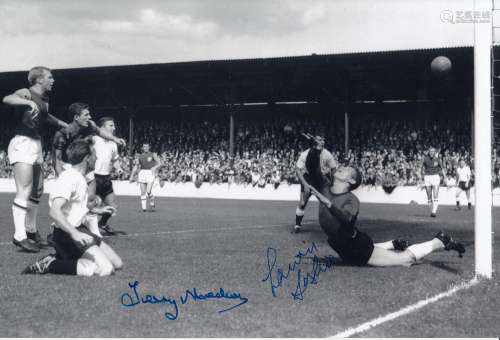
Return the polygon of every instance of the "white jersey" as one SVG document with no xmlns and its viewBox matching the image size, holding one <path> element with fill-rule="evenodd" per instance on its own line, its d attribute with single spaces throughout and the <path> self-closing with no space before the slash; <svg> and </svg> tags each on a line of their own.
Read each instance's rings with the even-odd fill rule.
<svg viewBox="0 0 500 340">
<path fill-rule="evenodd" d="M 55 198 L 63 198 L 67 200 L 67 204 L 63 206 L 63 214 L 72 226 L 77 227 L 81 225 L 88 211 L 87 205 L 88 193 L 88 188 L 86 179 L 82 174 L 70 166 L 67 166 L 65 170 L 58 177 L 55 182 L 49 198 L 49 206 L 51 207 Z"/>
<path fill-rule="evenodd" d="M 96 153 L 95 174 L 102 175 L 109 175 L 113 167 L 113 163 L 118 159 L 118 149 L 117 144 L 113 141 L 107 140 L 99 136 L 93 136 L 94 146 Z"/>
<path fill-rule="evenodd" d="M 458 177 L 458 181 L 461 182 L 469 182 L 471 178 L 471 172 L 470 167 L 466 165 L 463 168 L 459 167 L 456 169 L 456 172 Z"/>
<path fill-rule="evenodd" d="M 333 156 L 330 152 L 323 148 L 320 155 L 320 161 L 321 171 L 324 176 L 330 173 L 332 169 L 339 167 Z M 308 149 L 301 153 L 298 160 L 296 164 L 297 168 L 302 169 L 307 173 L 306 163 L 306 159 L 310 149 Z"/>
</svg>

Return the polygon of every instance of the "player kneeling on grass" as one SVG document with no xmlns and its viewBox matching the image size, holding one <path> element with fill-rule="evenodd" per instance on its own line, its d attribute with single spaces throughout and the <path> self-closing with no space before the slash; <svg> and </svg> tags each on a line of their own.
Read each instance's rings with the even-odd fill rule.
<svg viewBox="0 0 500 340">
<path fill-rule="evenodd" d="M 415 263 L 430 253 L 441 250 L 456 250 L 460 256 L 466 251 L 461 243 L 456 242 L 447 234 L 440 232 L 430 241 L 408 246 L 408 242 L 401 240 L 393 240 L 381 243 L 374 243 L 370 236 L 356 229 L 356 220 L 358 215 L 360 203 L 358 199 L 351 191 L 357 188 L 361 182 L 361 174 L 355 167 L 340 167 L 334 174 L 332 187 L 325 186 L 319 191 L 311 186 L 310 191 L 320 200 L 319 216 L 320 225 L 327 235 L 329 245 L 335 250 L 345 263 L 353 265 L 390 266 L 409 266 Z"/>
<path fill-rule="evenodd" d="M 49 197 L 50 215 L 55 222 L 53 237 L 56 254 L 50 254 L 24 269 L 23 274 L 43 274 L 47 273 L 86 276 L 98 275 L 104 277 L 123 267 L 122 259 L 100 237 L 89 231 L 87 214 L 88 188 L 85 174 L 94 169 L 96 157 L 91 140 L 77 140 L 68 146 L 66 153 L 69 165 L 59 176 Z M 94 213 L 99 214 L 106 212 L 113 213 L 115 208 L 109 206 L 96 207 Z"/>
</svg>

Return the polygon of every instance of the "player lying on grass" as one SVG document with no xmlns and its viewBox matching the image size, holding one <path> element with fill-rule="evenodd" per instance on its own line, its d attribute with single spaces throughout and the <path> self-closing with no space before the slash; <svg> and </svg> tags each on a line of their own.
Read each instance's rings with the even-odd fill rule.
<svg viewBox="0 0 500 340">
<path fill-rule="evenodd" d="M 54 188 L 49 197 L 50 215 L 55 222 L 53 237 L 56 254 L 50 254 L 24 269 L 23 274 L 43 274 L 48 273 L 87 276 L 97 275 L 102 276 L 108 276 L 123 266 L 121 258 L 102 239 L 88 229 L 87 203 L 88 199 L 88 187 L 85 175 L 94 169 L 96 159 L 95 152 L 92 146 L 92 140 L 77 140 L 68 146 L 66 153 L 68 163 L 72 166 L 67 166 L 56 180 Z M 115 212 L 112 206 L 96 207 L 93 212 L 98 214 Z"/>
<path fill-rule="evenodd" d="M 309 188 L 321 203 L 319 209 L 319 224 L 328 236 L 328 244 L 335 250 L 345 263 L 353 265 L 388 266 L 409 266 L 416 263 L 424 257 L 433 252 L 441 250 L 453 250 L 458 251 L 460 258 L 465 251 L 463 244 L 454 241 L 449 235 L 439 232 L 432 240 L 425 242 L 408 246 L 408 242 L 400 240 L 393 240 L 381 243 L 374 243 L 370 236 L 358 230 L 356 224 L 360 203 L 358 199 L 351 191 L 357 188 L 361 182 L 361 174 L 355 167 L 339 167 L 334 174 L 332 186 L 325 186 L 319 191 L 312 187 Z"/>
</svg>

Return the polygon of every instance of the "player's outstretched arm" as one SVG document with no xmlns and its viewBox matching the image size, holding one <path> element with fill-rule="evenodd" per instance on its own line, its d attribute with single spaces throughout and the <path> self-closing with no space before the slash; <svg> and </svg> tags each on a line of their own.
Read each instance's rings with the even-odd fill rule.
<svg viewBox="0 0 500 340">
<path fill-rule="evenodd" d="M 65 128 L 69 125 L 67 123 L 61 120 L 50 114 L 48 114 L 47 119 L 47 120 L 50 124 L 60 128 Z"/>
<path fill-rule="evenodd" d="M 321 203 L 325 205 L 326 205 L 329 209 L 332 204 L 330 200 L 326 197 L 323 195 L 313 187 L 310 187 L 311 192 Z"/>
<path fill-rule="evenodd" d="M 31 100 L 31 96 L 29 90 L 27 89 L 22 89 L 18 90 L 12 94 L 8 95 L 3 98 L 3 103 L 10 106 L 27 106 L 31 107 L 33 113 L 34 112 L 39 112 L 39 109 L 35 102 Z"/>
<path fill-rule="evenodd" d="M 82 246 L 90 245 L 93 240 L 91 236 L 84 233 L 80 232 L 73 226 L 69 223 L 63 213 L 63 207 L 67 204 L 68 200 L 62 197 L 57 197 L 53 199 L 49 214 L 51 218 L 55 221 L 58 227 L 69 234 L 74 241 Z"/>
<path fill-rule="evenodd" d="M 356 218 L 356 216 L 352 215 L 350 211 L 336 207 L 328 198 L 323 195 L 318 191 L 315 188 L 311 187 L 310 189 L 312 194 L 316 196 L 320 202 L 326 206 L 330 211 L 333 214 L 344 224 L 351 224 L 355 222 Z"/>
<path fill-rule="evenodd" d="M 301 133 L 301 134 L 307 141 L 311 143 L 312 146 L 315 146 L 322 142 L 322 141 L 317 138 L 317 136 L 315 136 L 309 133 Z"/>
<path fill-rule="evenodd" d="M 304 187 L 305 193 L 310 193 L 311 191 L 311 185 L 306 181 L 304 176 L 305 172 L 305 170 L 299 167 L 296 167 L 296 174 L 300 182 Z"/>
<path fill-rule="evenodd" d="M 116 208 L 112 206 L 107 205 L 105 206 L 95 206 L 91 211 L 91 213 L 93 213 L 97 215 L 109 214 L 114 215 L 116 212 Z"/>
<path fill-rule="evenodd" d="M 114 142 L 121 146 L 126 146 L 126 141 L 123 139 L 115 136 L 110 132 L 104 129 L 97 126 L 94 121 L 90 120 L 89 122 L 96 133 L 101 137 L 107 140 L 113 141 Z"/>
</svg>

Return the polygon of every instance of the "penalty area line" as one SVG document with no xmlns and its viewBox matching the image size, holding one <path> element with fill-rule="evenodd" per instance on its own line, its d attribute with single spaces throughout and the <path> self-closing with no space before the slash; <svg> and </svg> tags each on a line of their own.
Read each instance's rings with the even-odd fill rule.
<svg viewBox="0 0 500 340">
<path fill-rule="evenodd" d="M 154 232 L 134 233 L 124 235 L 110 236 L 104 237 L 105 240 L 108 239 L 114 240 L 123 238 L 136 237 L 161 236 L 160 235 L 178 234 L 201 233 L 222 231 L 227 232 L 234 231 L 238 231 L 250 229 L 250 230 L 265 229 L 284 227 L 290 227 L 290 224 L 275 224 L 271 225 L 258 225 L 242 226 L 226 227 L 203 229 L 172 230 Z M 13 242 L 0 242 L 0 246 L 11 245 Z M 310 221 L 312 222 L 303 222 L 302 225 L 312 225 L 318 223 Z"/>
<path fill-rule="evenodd" d="M 444 298 L 449 297 L 462 290 L 465 290 L 479 283 L 479 279 L 475 277 L 469 281 L 455 285 L 448 290 L 432 297 L 421 300 L 416 303 L 407 306 L 399 310 L 380 317 L 376 318 L 364 323 L 341 332 L 328 338 L 347 338 L 366 331 L 372 328 L 400 317 L 416 311 L 428 305 L 436 302 Z"/>
<path fill-rule="evenodd" d="M 192 229 L 182 230 L 162 231 L 150 233 L 136 233 L 124 235 L 112 236 L 111 239 L 116 239 L 130 237 L 149 236 L 153 236 L 169 234 L 199 233 L 213 232 L 222 231 L 239 231 L 249 229 L 266 229 L 271 228 L 286 227 L 291 225 L 289 224 L 276 224 L 272 225 L 257 225 L 243 226 L 227 227 L 204 229 Z M 307 222 L 302 225 L 313 224 L 315 222 Z"/>
</svg>

